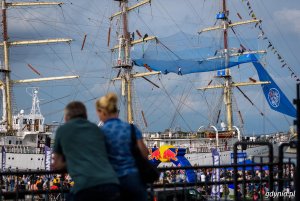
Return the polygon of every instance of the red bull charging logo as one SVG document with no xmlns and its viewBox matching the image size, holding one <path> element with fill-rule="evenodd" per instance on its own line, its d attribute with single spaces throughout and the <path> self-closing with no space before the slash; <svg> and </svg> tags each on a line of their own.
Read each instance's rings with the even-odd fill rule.
<svg viewBox="0 0 300 201">
<path fill-rule="evenodd" d="M 152 160 L 152 159 L 159 160 L 162 162 L 170 162 L 171 160 L 175 161 L 179 160 L 177 158 L 178 149 L 175 149 L 174 146 L 170 145 L 164 145 L 159 148 L 155 150 L 152 153 L 152 149 L 150 149 L 150 154 L 149 159 Z"/>
</svg>

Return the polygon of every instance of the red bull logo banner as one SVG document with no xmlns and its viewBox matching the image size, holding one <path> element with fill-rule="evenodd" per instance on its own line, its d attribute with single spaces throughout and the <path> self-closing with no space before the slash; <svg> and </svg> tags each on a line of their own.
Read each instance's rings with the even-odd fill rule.
<svg viewBox="0 0 300 201">
<path fill-rule="evenodd" d="M 178 160 L 177 156 L 178 152 L 178 148 L 174 148 L 174 146 L 170 145 L 164 145 L 159 148 L 154 148 L 149 150 L 150 152 L 149 160 L 155 160 L 163 162 L 167 162 L 176 161 Z"/>
<path fill-rule="evenodd" d="M 150 156 L 149 154 L 149 159 L 153 165 L 157 166 L 162 162 L 172 162 L 175 166 L 180 167 L 190 167 L 191 165 L 189 161 L 185 158 L 186 149 L 184 148 L 175 148 L 174 146 L 170 145 L 164 145 L 159 148 L 153 148 L 149 150 Z M 191 170 L 187 169 L 189 170 L 181 170 L 181 173 L 186 175 L 186 181 L 189 182 L 196 182 L 196 175 L 194 171 L 195 170 Z"/>
</svg>

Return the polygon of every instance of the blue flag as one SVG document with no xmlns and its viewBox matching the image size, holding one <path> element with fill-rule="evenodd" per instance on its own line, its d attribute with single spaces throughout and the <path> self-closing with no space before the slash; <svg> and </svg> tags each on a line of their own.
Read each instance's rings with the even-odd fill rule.
<svg viewBox="0 0 300 201">
<path fill-rule="evenodd" d="M 289 116 L 296 118 L 296 110 L 295 108 L 282 91 L 267 72 L 262 65 L 258 62 L 253 62 L 253 64 L 257 71 L 260 81 L 269 81 L 272 83 L 263 85 L 261 85 L 268 103 L 271 109 Z"/>
</svg>

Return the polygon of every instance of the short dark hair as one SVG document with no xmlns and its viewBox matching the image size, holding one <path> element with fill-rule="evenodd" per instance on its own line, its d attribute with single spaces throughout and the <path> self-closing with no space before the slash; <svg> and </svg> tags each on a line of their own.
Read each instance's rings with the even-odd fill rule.
<svg viewBox="0 0 300 201">
<path fill-rule="evenodd" d="M 82 102 L 78 101 L 72 101 L 74 102 L 70 102 L 65 108 L 65 115 L 70 119 L 78 118 L 82 118 L 87 119 L 87 111 L 85 106 Z"/>
</svg>

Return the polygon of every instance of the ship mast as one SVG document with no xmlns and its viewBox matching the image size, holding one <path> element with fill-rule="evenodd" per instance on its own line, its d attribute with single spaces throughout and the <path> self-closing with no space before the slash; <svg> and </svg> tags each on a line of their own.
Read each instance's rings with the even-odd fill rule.
<svg viewBox="0 0 300 201">
<path fill-rule="evenodd" d="M 199 33 L 223 29 L 223 54 L 225 65 L 225 75 L 219 76 L 225 79 L 224 85 L 220 85 L 210 86 L 198 88 L 198 90 L 202 90 L 220 88 L 224 88 L 224 101 L 226 109 L 226 113 L 227 127 L 228 131 L 233 131 L 233 126 L 234 128 L 233 122 L 232 99 L 232 88 L 234 87 L 254 85 L 270 84 L 270 82 L 247 82 L 235 83 L 233 82 L 229 67 L 229 61 L 231 56 L 237 56 L 245 54 L 263 54 L 267 52 L 264 50 L 250 51 L 246 51 L 242 53 L 229 53 L 228 36 L 228 29 L 236 26 L 243 25 L 251 23 L 257 23 L 261 20 L 255 19 L 233 23 L 229 22 L 228 15 L 229 17 L 229 12 L 227 9 L 227 0 L 222 0 L 222 12 L 219 13 L 217 19 L 221 19 L 222 21 L 221 25 L 216 26 L 203 29 L 198 32 Z M 211 57 L 207 60 L 212 59 Z"/>
<path fill-rule="evenodd" d="M 124 55 L 125 62 L 126 64 L 130 64 L 125 69 L 125 74 L 123 83 L 125 83 L 125 87 L 127 98 L 127 120 L 130 124 L 131 123 L 135 120 L 133 120 L 132 101 L 132 81 L 131 77 L 132 67 L 130 59 L 130 34 L 128 30 L 128 11 L 127 13 L 128 5 L 128 1 L 124 1 L 122 2 L 121 3 L 122 16 L 123 22 L 123 31 L 124 45 L 125 57 Z"/>
<path fill-rule="evenodd" d="M 132 73 L 133 66 L 130 54 L 131 45 L 132 46 L 136 44 L 145 42 L 149 40 L 154 40 L 157 38 L 153 36 L 144 37 L 143 39 L 131 40 L 130 33 L 128 29 L 128 12 L 143 5 L 151 2 L 151 0 L 146 0 L 142 1 L 134 6 L 128 7 L 128 0 L 114 0 L 120 2 L 120 11 L 111 16 L 110 20 L 118 16 L 121 16 L 121 20 L 122 24 L 123 34 L 119 35 L 119 44 L 113 47 L 112 51 L 118 50 L 118 59 L 114 64 L 114 68 L 120 68 L 120 76 L 112 80 L 121 80 L 122 88 L 122 94 L 125 98 L 127 110 L 127 122 L 132 123 L 134 122 L 133 107 L 132 108 L 133 103 L 132 84 L 133 78 L 142 77 L 158 74 L 161 72 L 134 73 Z"/>
<path fill-rule="evenodd" d="M 12 107 L 11 100 L 11 92 L 10 73 L 9 58 L 8 53 L 9 49 L 8 42 L 7 23 L 6 10 L 6 1 L 4 0 L 2 2 L 2 19 L 3 39 L 3 45 L 4 67 L 3 71 L 5 75 L 5 79 L 4 84 L 5 82 L 4 90 L 5 94 L 2 95 L 5 96 L 6 100 L 6 112 L 7 130 L 12 130 L 12 112 L 11 105 Z"/>
<path fill-rule="evenodd" d="M 226 110 L 227 118 L 227 122 L 228 130 L 231 131 L 232 129 L 233 124 L 232 105 L 232 93 L 231 89 L 232 79 L 230 74 L 230 70 L 228 67 L 229 62 L 228 43 L 228 14 L 226 6 L 226 0 L 223 0 L 223 12 L 224 16 L 223 21 L 223 34 L 224 46 L 225 66 L 226 67 L 225 72 L 226 72 L 224 78 L 225 78 L 224 95 Z"/>
<path fill-rule="evenodd" d="M 38 6 L 61 5 L 64 3 L 54 2 L 6 2 L 6 0 L 1 0 L 2 10 L 2 23 L 3 41 L 0 46 L 3 46 L 4 62 L 4 67 L 1 66 L 0 72 L 4 73 L 4 82 L 0 82 L 0 85 L 4 85 L 4 94 L 1 94 L 5 97 L 5 101 L 6 107 L 6 111 L 3 111 L 6 118 L 6 125 L 7 133 L 14 134 L 13 128 L 12 115 L 12 94 L 11 89 L 13 83 L 20 83 L 37 82 L 53 80 L 78 78 L 80 76 L 64 76 L 56 77 L 42 78 L 26 80 L 19 80 L 15 81 L 11 80 L 10 75 L 11 72 L 9 62 L 9 50 L 10 46 L 29 45 L 46 44 L 53 43 L 66 42 L 68 43 L 72 41 L 71 39 L 51 39 L 41 40 L 19 41 L 9 41 L 6 12 L 8 7 Z"/>
</svg>

